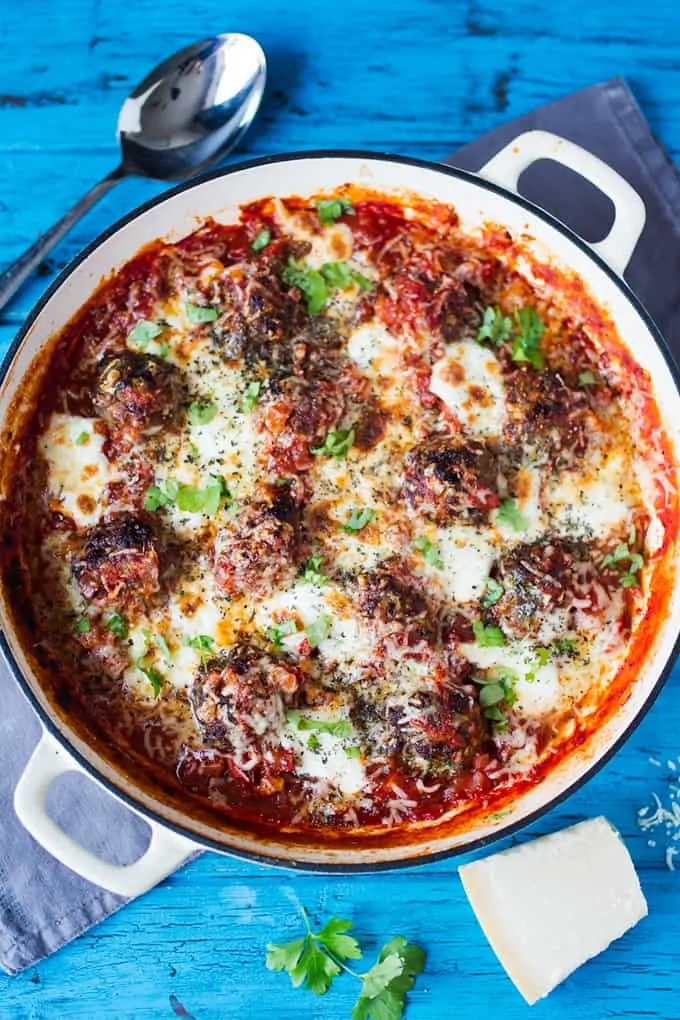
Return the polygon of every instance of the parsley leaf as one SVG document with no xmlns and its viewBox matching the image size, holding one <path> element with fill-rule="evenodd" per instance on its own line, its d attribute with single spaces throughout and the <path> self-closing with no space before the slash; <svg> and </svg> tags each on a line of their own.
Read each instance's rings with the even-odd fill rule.
<svg viewBox="0 0 680 1020">
<path fill-rule="evenodd" d="M 140 658 L 135 664 L 138 670 L 143 673 L 151 685 L 154 694 L 154 698 L 158 699 L 162 687 L 165 682 L 165 677 L 152 666 L 144 666 Z"/>
<path fill-rule="evenodd" d="M 353 510 L 347 522 L 342 528 L 349 533 L 355 533 L 360 531 L 368 524 L 377 519 L 377 512 L 372 508 L 364 508 L 361 510 Z"/>
<path fill-rule="evenodd" d="M 551 649 L 547 647 L 537 646 L 535 650 L 536 659 L 539 667 L 545 666 L 549 661 L 551 654 Z"/>
<path fill-rule="evenodd" d="M 599 381 L 595 373 L 590 370 L 586 370 L 579 373 L 578 379 L 579 385 L 584 386 L 584 387 L 598 385 Z"/>
<path fill-rule="evenodd" d="M 352 1020 L 399 1020 L 405 1007 L 405 994 L 413 988 L 417 975 L 421 973 L 424 967 L 426 957 L 424 952 L 418 945 L 410 943 L 402 936 L 397 936 L 385 945 L 379 955 L 377 963 L 367 972 L 360 976 L 362 980 L 362 992 L 352 1012 Z"/>
<path fill-rule="evenodd" d="M 251 381 L 246 388 L 242 404 L 242 411 L 245 413 L 250 413 L 254 408 L 258 401 L 261 390 L 261 381 Z"/>
<path fill-rule="evenodd" d="M 511 707 L 518 700 L 513 686 L 519 679 L 518 674 L 512 669 L 505 667 L 499 667 L 488 671 L 486 677 L 475 677 L 474 682 L 480 687 L 479 696 L 479 702 L 484 711 L 484 716 L 495 724 L 495 730 L 501 730 L 507 728 L 507 718 L 500 706 Z"/>
<path fill-rule="evenodd" d="M 619 582 L 622 588 L 640 588 L 640 580 L 638 576 L 644 565 L 644 557 L 638 552 L 633 552 L 630 547 L 636 540 L 636 532 L 633 525 L 629 536 L 628 543 L 619 545 L 602 559 L 601 564 L 603 568 L 612 568 L 626 564 L 626 569 L 619 575 Z"/>
<path fill-rule="evenodd" d="M 321 455 L 333 456 L 337 459 L 343 459 L 355 441 L 356 434 L 354 428 L 345 430 L 341 429 L 337 430 L 332 430 L 326 437 L 322 446 L 311 448 L 311 453 L 316 456 L 323 456 Z"/>
<path fill-rule="evenodd" d="M 352 273 L 353 280 L 358 286 L 360 290 L 367 292 L 374 290 L 375 284 L 363 274 L 357 270 L 353 270 Z"/>
<path fill-rule="evenodd" d="M 271 231 L 267 228 L 262 228 L 259 232 L 251 244 L 251 250 L 258 252 L 266 248 L 269 244 L 271 240 Z"/>
<path fill-rule="evenodd" d="M 107 629 L 115 636 L 123 640 L 127 638 L 128 634 L 128 627 L 125 619 L 120 613 L 114 613 L 108 620 L 106 624 Z"/>
<path fill-rule="evenodd" d="M 164 327 L 157 322 L 149 320 L 142 320 L 137 323 L 128 336 L 128 342 L 135 346 L 142 351 L 146 350 L 150 341 L 154 339 L 160 335 Z"/>
<path fill-rule="evenodd" d="M 510 528 L 516 532 L 528 530 L 529 524 L 524 514 L 519 509 L 515 499 L 506 499 L 501 502 L 496 515 L 496 522 Z"/>
<path fill-rule="evenodd" d="M 512 321 L 510 317 L 503 315 L 500 309 L 496 307 L 487 306 L 484 312 L 482 323 L 478 330 L 476 340 L 481 343 L 488 339 L 493 345 L 498 346 L 509 340 L 512 334 Z"/>
<path fill-rule="evenodd" d="M 83 615 L 78 621 L 75 629 L 78 634 L 83 634 L 91 632 L 91 624 L 89 618 Z"/>
<path fill-rule="evenodd" d="M 187 413 L 187 417 L 190 424 L 196 426 L 207 424 L 213 420 L 218 412 L 218 407 L 212 401 L 193 401 L 189 406 Z"/>
<path fill-rule="evenodd" d="M 169 505 L 173 502 L 173 497 L 157 485 L 153 485 L 146 490 L 144 501 L 144 508 L 149 511 L 154 512 L 163 507 Z"/>
<path fill-rule="evenodd" d="M 328 285 L 334 289 L 345 290 L 349 289 L 352 285 L 353 281 L 353 275 L 351 269 L 345 261 L 337 261 L 335 262 L 329 262 L 322 265 L 320 271 Z"/>
<path fill-rule="evenodd" d="M 317 201 L 316 206 L 320 222 L 324 225 L 329 225 L 337 220 L 343 215 L 355 215 L 355 211 L 352 205 L 347 199 L 341 198 L 325 199 Z"/>
<path fill-rule="evenodd" d="M 220 313 L 220 309 L 208 306 L 200 306 L 189 302 L 185 302 L 185 314 L 189 323 L 193 325 L 198 325 L 212 322 L 217 319 Z"/>
<path fill-rule="evenodd" d="M 354 735 L 354 730 L 352 724 L 346 720 L 323 720 L 306 717 L 292 717 L 292 713 L 289 713 L 290 721 L 295 722 L 296 726 L 299 731 L 310 731 L 325 732 L 330 734 L 339 738 L 347 738 Z"/>
<path fill-rule="evenodd" d="M 490 577 L 486 579 L 486 585 L 485 592 L 481 600 L 483 608 L 489 608 L 496 604 L 501 599 L 505 592 L 504 588 L 499 582 Z"/>
<path fill-rule="evenodd" d="M 86 431 L 82 431 L 75 439 L 75 444 L 79 446 L 84 445 L 88 442 L 90 437 L 90 433 Z"/>
<path fill-rule="evenodd" d="M 323 563 L 324 557 L 320 556 L 312 556 L 307 561 L 305 565 L 303 574 L 300 576 L 303 583 L 315 584 L 321 587 L 328 581 L 328 576 L 321 572 L 321 567 Z"/>
<path fill-rule="evenodd" d="M 334 978 L 341 973 L 342 961 L 349 959 L 361 959 L 362 953 L 354 937 L 344 934 L 352 928 L 351 922 L 333 918 L 316 934 L 312 932 L 307 914 L 303 909 L 303 916 L 307 931 L 305 938 L 284 944 L 267 944 L 266 968 L 270 970 L 288 973 L 294 987 L 302 986 L 319 996 L 327 992 Z"/>
<path fill-rule="evenodd" d="M 297 633 L 297 623 L 293 620 L 285 620 L 278 624 L 266 629 L 264 634 L 267 638 L 274 646 L 277 650 L 283 647 L 283 637 Z"/>
<path fill-rule="evenodd" d="M 425 952 L 416 944 L 410 943 L 402 936 L 391 939 L 382 949 L 374 966 L 364 973 L 357 973 L 346 965 L 345 961 L 362 959 L 362 951 L 356 939 L 347 933 L 352 927 L 351 922 L 333 917 L 317 934 L 312 931 L 306 911 L 302 912 L 307 931 L 306 937 L 284 944 L 268 944 L 267 949 L 266 965 L 269 970 L 288 973 L 295 988 L 301 985 L 319 995 L 326 993 L 335 977 L 343 970 L 361 982 L 361 991 L 352 1014 L 352 1020 L 400 1020 L 405 1006 L 405 994 L 413 988 L 416 976 L 422 972 L 425 962 Z"/>
<path fill-rule="evenodd" d="M 499 627 L 491 625 L 485 626 L 482 621 L 478 620 L 474 622 L 472 627 L 476 640 L 480 647 L 502 647 L 506 644 L 504 635 L 502 631 Z"/>
<path fill-rule="evenodd" d="M 421 552 L 424 560 L 427 564 L 437 569 L 443 569 L 444 565 L 440 553 L 439 548 L 426 537 L 419 537 L 415 539 L 413 544 L 416 549 Z"/>
<path fill-rule="evenodd" d="M 202 654 L 209 654 L 213 652 L 215 643 L 213 638 L 208 635 L 200 634 L 186 640 L 186 646 L 198 651 Z"/>
<path fill-rule="evenodd" d="M 315 733 L 311 733 L 307 741 L 307 747 L 316 752 L 321 749 L 321 743 L 318 737 Z"/>
<path fill-rule="evenodd" d="M 317 619 L 305 627 L 307 638 L 311 648 L 316 648 L 327 638 L 331 628 L 333 620 L 331 616 L 327 614 L 321 614 Z"/>
<path fill-rule="evenodd" d="M 306 300 L 307 310 L 310 315 L 319 314 L 325 306 L 328 299 L 328 290 L 324 278 L 320 272 L 295 261 L 291 258 L 282 273 L 282 279 L 285 284 L 300 291 Z"/>
<path fill-rule="evenodd" d="M 539 371 L 545 367 L 545 356 L 542 351 L 540 345 L 545 328 L 535 309 L 531 307 L 526 307 L 515 311 L 514 316 L 515 323 L 521 332 L 514 337 L 512 352 L 512 360 L 518 363 L 527 363 Z"/>
</svg>

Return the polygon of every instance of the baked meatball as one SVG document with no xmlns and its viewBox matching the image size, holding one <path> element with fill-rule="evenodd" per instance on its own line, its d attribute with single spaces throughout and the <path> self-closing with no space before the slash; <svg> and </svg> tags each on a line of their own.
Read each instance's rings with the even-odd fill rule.
<svg viewBox="0 0 680 1020">
<path fill-rule="evenodd" d="M 139 432 L 170 420 L 176 413 L 181 401 L 182 384 L 179 371 L 175 366 L 160 358 L 131 351 L 122 351 L 112 356 L 105 361 L 101 370 L 94 399 L 95 408 L 102 417 L 113 426 Z"/>
<path fill-rule="evenodd" d="M 581 458 L 587 447 L 589 414 L 586 394 L 582 390 L 570 389 L 560 374 L 550 371 L 536 371 L 532 369 L 520 369 L 509 374 L 505 379 L 506 393 L 507 422 L 503 431 L 504 442 L 509 446 L 517 446 L 531 452 L 538 461 L 556 463 L 568 456 Z"/>
<path fill-rule="evenodd" d="M 287 710 L 293 703 L 302 683 L 302 676 L 295 667 L 247 643 L 234 646 L 224 657 L 214 659 L 199 669 L 188 696 L 205 745 L 225 751 L 227 767 L 234 777 L 252 785 L 262 794 L 273 793 L 281 784 L 280 775 L 294 770 L 294 760 L 291 752 L 281 747 L 281 734 L 285 724 Z"/>
<path fill-rule="evenodd" d="M 410 574 L 406 566 L 396 557 L 391 557 L 373 569 L 359 572 L 350 581 L 355 603 L 361 615 L 386 625 L 398 623 L 407 625 L 409 634 L 415 635 L 416 631 L 424 636 L 434 634 L 436 627 L 435 622 L 429 618 L 429 606 L 420 582 Z"/>
<path fill-rule="evenodd" d="M 96 526 L 90 531 L 81 557 L 74 561 L 72 571 L 82 593 L 88 601 L 103 607 L 111 605 L 121 606 L 146 598 L 159 590 L 159 560 L 153 533 L 149 525 L 133 517 L 125 516 Z"/>
<path fill-rule="evenodd" d="M 497 468 L 495 455 L 489 447 L 480 442 L 452 435 L 432 437 L 412 449 L 405 458 L 404 496 L 410 506 L 438 524 L 447 524 L 457 519 L 476 518 L 499 505 L 499 498 L 496 490 Z"/>
<path fill-rule="evenodd" d="M 536 637 L 539 633 L 546 614 L 569 602 L 579 581 L 577 564 L 582 562 L 577 556 L 577 551 L 561 541 L 519 545 L 501 559 L 493 572 L 494 578 L 503 586 L 503 595 L 488 612 L 489 618 L 507 633 L 517 638 Z"/>
<path fill-rule="evenodd" d="M 215 579 L 221 592 L 229 598 L 247 594 L 264 595 L 295 576 L 296 535 L 294 525 L 288 520 L 278 517 L 270 506 L 256 507 L 247 507 L 226 527 L 219 532 L 215 540 L 213 558 Z"/>
<path fill-rule="evenodd" d="M 319 380 L 312 382 L 297 378 L 290 378 L 281 385 L 281 394 L 268 408 L 266 422 L 269 441 L 268 448 L 270 464 L 273 473 L 284 476 L 308 470 L 316 460 L 311 450 L 322 445 L 328 434 L 338 422 L 344 410 L 345 402 L 342 390 L 335 384 L 329 381 Z"/>
</svg>

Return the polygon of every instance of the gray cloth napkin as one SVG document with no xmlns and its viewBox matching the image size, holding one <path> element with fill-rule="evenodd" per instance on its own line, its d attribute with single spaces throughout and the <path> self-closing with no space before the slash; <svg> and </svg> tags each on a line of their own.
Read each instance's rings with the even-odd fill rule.
<svg viewBox="0 0 680 1020">
<path fill-rule="evenodd" d="M 653 136 L 624 80 L 616 79 L 579 92 L 506 125 L 463 148 L 446 162 L 475 171 L 518 134 L 536 127 L 552 131 L 585 147 L 612 165 L 635 187 L 645 201 L 648 216 L 646 229 L 627 272 L 628 282 L 647 306 L 671 344 L 680 351 L 680 214 L 674 220 L 673 209 L 680 211 L 680 178 Z M 0 777 L 0 964 L 12 974 L 37 962 L 119 908 L 126 901 L 84 881 L 44 852 L 24 831 L 13 811 L 13 789 L 40 735 L 40 724 L 5 666 L 0 661 Z M 114 863 L 130 863 L 144 853 L 149 837 L 147 825 L 82 775 L 64 777 L 52 790 L 51 803 L 54 819 L 89 848 Z M 544 161 L 527 171 L 521 182 L 524 196 L 550 211 L 591 241 L 605 236 L 613 214 L 608 200 L 571 173 Z"/>
</svg>

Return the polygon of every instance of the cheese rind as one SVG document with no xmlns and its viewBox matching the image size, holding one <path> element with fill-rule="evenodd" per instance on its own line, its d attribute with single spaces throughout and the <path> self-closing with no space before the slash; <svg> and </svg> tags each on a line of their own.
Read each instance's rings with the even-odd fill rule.
<svg viewBox="0 0 680 1020">
<path fill-rule="evenodd" d="M 632 860 L 620 836 L 604 817 L 599 817 L 461 867 L 459 872 L 467 897 L 490 944 L 514 984 L 530 1005 L 549 993 L 584 962 L 599 954 L 649 912 Z"/>
</svg>

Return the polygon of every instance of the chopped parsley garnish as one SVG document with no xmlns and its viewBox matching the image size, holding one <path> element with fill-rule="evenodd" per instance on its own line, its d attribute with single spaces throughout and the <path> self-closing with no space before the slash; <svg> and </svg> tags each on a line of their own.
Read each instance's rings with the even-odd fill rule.
<svg viewBox="0 0 680 1020">
<path fill-rule="evenodd" d="M 174 504 L 180 512 L 195 513 L 202 513 L 208 516 L 213 516 L 221 506 L 223 500 L 230 500 L 230 495 L 223 477 L 213 477 L 211 481 L 202 488 L 181 484 L 173 480 L 167 480 L 164 491 L 160 486 L 155 485 L 150 487 L 146 492 L 144 500 L 144 509 L 153 512 L 161 508 Z"/>
<path fill-rule="evenodd" d="M 534 308 L 526 307 L 515 311 L 513 320 L 520 331 L 514 338 L 512 352 L 512 360 L 518 363 L 527 363 L 539 371 L 545 367 L 545 356 L 541 349 L 541 339 L 545 330 L 544 325 Z"/>
<path fill-rule="evenodd" d="M 185 640 L 186 646 L 198 651 L 200 655 L 202 664 L 205 667 L 208 656 L 213 655 L 215 642 L 211 636 L 202 634 Z"/>
<path fill-rule="evenodd" d="M 377 512 L 372 508 L 364 508 L 360 510 L 353 510 L 347 522 L 342 528 L 349 533 L 356 533 L 362 530 L 368 524 L 377 519 Z"/>
<path fill-rule="evenodd" d="M 352 286 L 353 280 L 352 270 L 346 262 L 341 261 L 325 263 L 322 267 L 320 271 L 326 282 L 334 289 L 344 290 L 348 289 Z"/>
<path fill-rule="evenodd" d="M 115 613 L 107 620 L 106 625 L 107 629 L 115 636 L 123 640 L 127 638 L 128 634 L 128 627 L 125 619 L 120 613 Z"/>
<path fill-rule="evenodd" d="M 343 430 L 344 429 L 332 430 L 326 437 L 322 446 L 311 448 L 311 453 L 316 456 L 332 456 L 338 459 L 343 459 L 354 443 L 356 435 L 354 428 Z"/>
<path fill-rule="evenodd" d="M 165 682 L 165 677 L 152 666 L 144 666 L 141 660 L 137 660 L 136 665 L 137 669 L 144 674 L 151 685 L 154 694 L 154 698 L 158 699 L 162 687 Z"/>
<path fill-rule="evenodd" d="M 79 619 L 76 625 L 76 633 L 81 634 L 89 633 L 91 630 L 91 624 L 89 618 L 84 616 Z"/>
<path fill-rule="evenodd" d="M 576 653 L 577 645 L 574 639 L 563 638 L 565 639 L 559 639 L 553 642 L 552 648 L 555 654 L 559 655 L 572 654 Z"/>
<path fill-rule="evenodd" d="M 258 252 L 266 248 L 269 244 L 271 240 L 271 231 L 267 228 L 263 228 L 259 232 L 251 244 L 251 248 L 254 252 Z"/>
<path fill-rule="evenodd" d="M 358 271 L 352 268 L 344 261 L 324 263 L 320 271 L 330 288 L 340 290 L 347 290 L 355 283 L 362 291 L 369 291 L 373 289 L 374 285 L 368 278 Z"/>
<path fill-rule="evenodd" d="M 194 325 L 198 325 L 215 321 L 218 317 L 220 313 L 220 309 L 208 306 L 200 306 L 186 301 L 185 306 L 185 315 L 190 324 Z"/>
<path fill-rule="evenodd" d="M 584 387 L 598 385 L 599 380 L 595 373 L 590 370 L 586 370 L 579 373 L 578 380 L 579 384 Z"/>
<path fill-rule="evenodd" d="M 524 515 L 518 507 L 515 499 L 505 499 L 501 503 L 498 509 L 496 517 L 497 522 L 510 528 L 516 532 L 524 531 L 528 529 L 529 523 Z"/>
<path fill-rule="evenodd" d="M 312 751 L 316 752 L 320 750 L 321 746 L 321 743 L 317 735 L 313 733 L 311 733 L 307 741 L 307 745 Z"/>
<path fill-rule="evenodd" d="M 169 492 L 165 491 L 159 486 L 153 485 L 146 490 L 144 501 L 144 507 L 147 511 L 154 512 L 163 507 L 170 505 L 173 501 L 173 497 Z"/>
<path fill-rule="evenodd" d="M 489 671 L 485 677 L 475 677 L 475 683 L 480 687 L 479 696 L 479 702 L 484 711 L 485 717 L 494 723 L 494 728 L 499 731 L 507 728 L 507 718 L 501 707 L 511 708 L 518 699 L 514 689 L 514 684 L 518 681 L 519 677 L 515 671 L 506 667 L 499 667 Z"/>
<path fill-rule="evenodd" d="M 414 540 L 413 544 L 416 549 L 421 552 L 424 560 L 427 564 L 437 569 L 443 569 L 444 565 L 440 554 L 439 547 L 435 544 L 425 537 L 419 537 Z"/>
<path fill-rule="evenodd" d="M 325 199 L 317 201 L 316 207 L 320 222 L 324 225 L 328 225 L 333 223 L 339 219 L 342 215 L 355 215 L 355 210 L 351 203 L 347 199 L 341 198 Z"/>
<path fill-rule="evenodd" d="M 160 342 L 158 349 L 158 356 L 164 359 L 168 355 L 170 348 L 169 343 L 165 340 Z"/>
<path fill-rule="evenodd" d="M 504 315 L 500 309 L 496 307 L 487 306 L 484 312 L 482 323 L 479 328 L 476 339 L 481 343 L 487 340 L 496 346 L 499 346 L 511 338 L 513 326 L 511 318 Z"/>
<path fill-rule="evenodd" d="M 313 648 L 317 647 L 328 637 L 332 624 L 332 617 L 327 614 L 321 614 L 317 619 L 305 627 L 305 630 L 309 644 Z"/>
<path fill-rule="evenodd" d="M 305 299 L 308 313 L 312 315 L 319 314 L 325 306 L 328 299 L 328 291 L 325 279 L 319 271 L 289 259 L 288 265 L 284 269 L 282 273 L 282 280 L 288 286 L 298 289 Z"/>
<path fill-rule="evenodd" d="M 283 645 L 283 638 L 297 632 L 297 623 L 293 620 L 286 620 L 265 630 L 265 635 L 270 642 L 274 645 L 275 649 L 280 649 Z"/>
<path fill-rule="evenodd" d="M 506 644 L 504 635 L 502 631 L 499 627 L 492 625 L 485 626 L 482 621 L 478 620 L 474 622 L 472 627 L 475 638 L 480 647 L 502 647 Z"/>
<path fill-rule="evenodd" d="M 302 583 L 314 584 L 320 587 L 324 585 L 328 580 L 328 576 L 322 573 L 321 568 L 323 563 L 324 557 L 320 556 L 312 556 L 306 561 L 303 573 L 301 576 Z"/>
<path fill-rule="evenodd" d="M 258 401 L 260 394 L 262 385 L 260 381 L 251 381 L 246 387 L 242 404 L 242 409 L 244 413 L 251 413 Z"/>
<path fill-rule="evenodd" d="M 636 532 L 633 525 L 630 532 L 628 543 L 617 546 L 615 550 L 604 557 L 601 565 L 605 568 L 614 568 L 618 566 L 627 567 L 619 576 L 619 582 L 622 588 L 640 587 L 639 573 L 644 565 L 644 558 L 640 553 L 632 551 L 630 547 L 636 540 Z"/>
<path fill-rule="evenodd" d="M 504 587 L 496 580 L 490 577 L 486 579 L 486 588 L 481 600 L 483 608 L 489 608 L 496 604 L 502 597 L 505 591 Z"/>
<path fill-rule="evenodd" d="M 128 342 L 132 344 L 142 351 L 146 350 L 150 341 L 159 336 L 163 332 L 164 325 L 154 321 L 148 320 L 140 320 L 135 326 L 128 336 Z"/>
<path fill-rule="evenodd" d="M 172 661 L 172 655 L 166 640 L 162 635 L 158 634 L 153 637 L 153 643 L 161 653 L 166 662 L 171 663 Z"/>
<path fill-rule="evenodd" d="M 290 720 L 293 721 L 299 731 L 311 731 L 324 732 L 339 738 L 347 738 L 354 735 L 354 729 L 351 723 L 347 720 L 327 720 L 305 717 L 294 717 Z"/>
<path fill-rule="evenodd" d="M 210 423 L 216 416 L 218 412 L 218 408 L 212 401 L 194 401 L 189 406 L 187 413 L 188 420 L 191 425 L 198 426 Z"/>
<path fill-rule="evenodd" d="M 75 444 L 79 446 L 84 445 L 88 442 L 90 437 L 90 433 L 86 431 L 82 431 L 75 439 Z"/>
<path fill-rule="evenodd" d="M 288 973 L 294 987 L 302 986 L 317 995 L 326 994 L 334 979 L 344 971 L 361 982 L 361 991 L 352 1012 L 352 1020 L 400 1020 L 405 1007 L 405 994 L 413 988 L 417 975 L 422 972 L 425 962 L 425 953 L 416 943 L 410 943 L 402 936 L 395 937 L 383 946 L 373 967 L 363 973 L 358 973 L 345 965 L 344 961 L 362 959 L 363 953 L 356 939 L 346 934 L 352 927 L 351 922 L 333 917 L 317 934 L 312 931 L 307 914 L 303 907 L 302 913 L 307 932 L 303 938 L 283 944 L 268 944 L 266 966 L 269 970 Z"/>
<path fill-rule="evenodd" d="M 536 646 L 535 651 L 536 659 L 539 667 L 544 667 L 548 662 L 551 656 L 551 648 L 542 646 Z"/>
</svg>

